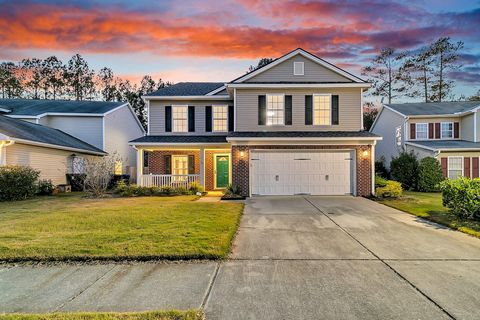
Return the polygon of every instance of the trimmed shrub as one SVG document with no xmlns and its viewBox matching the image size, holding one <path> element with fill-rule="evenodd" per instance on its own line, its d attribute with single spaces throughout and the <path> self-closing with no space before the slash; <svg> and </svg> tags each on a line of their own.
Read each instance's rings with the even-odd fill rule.
<svg viewBox="0 0 480 320">
<path fill-rule="evenodd" d="M 390 173 L 386 166 L 385 165 L 385 161 L 384 157 L 381 157 L 379 160 L 375 161 L 375 173 L 380 176 L 386 179 L 389 179 L 390 177 Z"/>
<path fill-rule="evenodd" d="M 86 174 L 68 174 L 66 175 L 67 179 L 67 183 L 71 186 L 72 191 L 84 191 L 85 182 Z"/>
<path fill-rule="evenodd" d="M 419 164 L 417 158 L 414 153 L 403 152 L 397 157 L 393 157 L 390 166 L 390 173 L 392 179 L 401 183 L 403 189 L 410 190 L 417 190 L 418 188 Z"/>
<path fill-rule="evenodd" d="M 461 218 L 480 220 L 480 178 L 472 179 L 461 177 L 454 180 L 446 179 L 440 183 L 440 189 L 442 192 L 442 201 L 444 206 L 450 209 L 452 213 Z"/>
<path fill-rule="evenodd" d="M 2 166 L 0 169 L 0 201 L 9 201 L 26 199 L 34 196 L 37 191 L 37 180 L 40 174 L 40 172 L 29 167 L 21 166 Z"/>
<path fill-rule="evenodd" d="M 127 185 L 122 179 L 117 183 L 117 187 L 116 187 L 113 192 L 123 197 L 149 196 L 158 196 L 181 195 L 186 195 L 195 194 L 197 193 L 191 190 L 183 187 L 179 187 L 173 188 L 169 186 L 165 186 L 160 188 L 155 186 L 151 187 L 140 186 L 133 184 Z"/>
<path fill-rule="evenodd" d="M 190 193 L 195 194 L 197 194 L 199 192 L 203 192 L 203 187 L 197 182 L 192 182 L 191 184 L 190 182 L 189 189 Z"/>
<path fill-rule="evenodd" d="M 390 180 L 387 180 L 381 177 L 377 176 L 375 177 L 376 197 L 381 198 L 396 198 L 401 196 L 403 192 L 402 186 L 399 182 Z"/>
<path fill-rule="evenodd" d="M 432 157 L 426 157 L 421 159 L 419 165 L 418 190 L 425 192 L 435 192 L 440 190 L 440 182 L 444 180 L 441 165 L 438 160 Z"/>
<path fill-rule="evenodd" d="M 39 180 L 37 186 L 37 194 L 40 195 L 52 195 L 54 191 L 55 187 L 52 182 L 51 180 Z"/>
<path fill-rule="evenodd" d="M 130 180 L 130 175 L 126 174 L 121 174 L 123 175 L 113 175 L 108 185 L 108 189 L 114 189 L 121 180 L 127 184 L 129 184 Z"/>
</svg>

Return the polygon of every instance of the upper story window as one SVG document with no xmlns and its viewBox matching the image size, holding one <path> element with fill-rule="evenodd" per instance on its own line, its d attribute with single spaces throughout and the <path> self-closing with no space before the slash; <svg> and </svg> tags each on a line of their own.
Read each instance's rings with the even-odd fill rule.
<svg viewBox="0 0 480 320">
<path fill-rule="evenodd" d="M 266 96 L 266 101 L 267 125 L 284 125 L 284 94 L 271 94 Z"/>
<path fill-rule="evenodd" d="M 313 125 L 331 125 L 331 95 L 313 95 Z"/>
<path fill-rule="evenodd" d="M 416 126 L 416 139 L 428 139 L 428 124 L 426 123 L 417 123 Z"/>
<path fill-rule="evenodd" d="M 221 106 L 213 106 L 213 131 L 216 132 L 225 132 L 227 131 L 228 121 L 228 106 L 224 105 L 219 105 Z"/>
<path fill-rule="evenodd" d="M 304 62 L 294 62 L 294 75 L 304 75 Z"/>
<path fill-rule="evenodd" d="M 442 139 L 447 138 L 453 138 L 453 123 L 451 122 L 442 122 L 441 125 L 441 137 Z"/>
<path fill-rule="evenodd" d="M 172 112 L 173 128 L 173 132 L 188 132 L 188 107 L 186 106 L 172 106 Z"/>
</svg>

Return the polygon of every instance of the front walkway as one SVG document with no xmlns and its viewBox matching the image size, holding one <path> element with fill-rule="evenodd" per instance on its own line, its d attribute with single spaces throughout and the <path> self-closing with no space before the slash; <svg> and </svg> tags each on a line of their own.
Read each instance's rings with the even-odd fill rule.
<svg viewBox="0 0 480 320">
<path fill-rule="evenodd" d="M 0 269 L 0 312 L 93 311 L 138 311 L 143 310 L 204 308 L 208 319 L 476 319 L 480 318 L 480 240 L 431 224 L 412 216 L 361 198 L 341 197 L 288 197 L 276 198 L 262 197 L 248 200 L 230 260 L 223 262 L 178 263 L 103 264 L 83 266 L 18 266 L 6 265 Z"/>
</svg>

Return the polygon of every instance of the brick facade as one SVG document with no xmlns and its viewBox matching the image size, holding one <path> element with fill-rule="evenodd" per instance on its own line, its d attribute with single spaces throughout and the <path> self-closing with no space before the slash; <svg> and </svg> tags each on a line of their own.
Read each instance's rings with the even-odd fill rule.
<svg viewBox="0 0 480 320">
<path fill-rule="evenodd" d="M 200 152 L 195 150 L 163 150 L 159 151 L 155 151 L 149 152 L 148 159 L 149 173 L 154 174 L 166 174 L 165 155 L 194 155 L 195 159 L 195 174 L 200 174 Z"/>
<path fill-rule="evenodd" d="M 265 146 L 255 146 L 251 149 L 317 149 L 327 150 L 350 149 L 356 150 L 356 190 L 358 196 L 368 196 L 372 194 L 372 164 L 371 160 L 372 152 L 370 145 L 334 145 L 312 146 L 292 145 L 288 146 L 278 145 L 274 146 L 270 145 Z M 249 192 L 249 146 L 232 146 L 232 182 L 240 188 L 243 196 L 248 196 Z M 362 155 L 364 151 L 368 152 L 367 156 Z M 242 158 L 241 152 L 245 153 Z"/>
</svg>

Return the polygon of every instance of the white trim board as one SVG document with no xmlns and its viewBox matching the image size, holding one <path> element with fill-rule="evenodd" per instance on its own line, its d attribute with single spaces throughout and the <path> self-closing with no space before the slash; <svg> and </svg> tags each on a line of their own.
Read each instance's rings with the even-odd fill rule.
<svg viewBox="0 0 480 320">
<path fill-rule="evenodd" d="M 192 96 L 143 96 L 141 97 L 145 100 L 232 100 L 230 96 L 228 95 L 217 95 L 209 96 L 203 95 L 197 96 L 199 95 L 194 95 Z"/>
<path fill-rule="evenodd" d="M 226 85 L 229 88 L 368 88 L 372 85 L 368 83 L 360 83 L 346 82 L 344 83 L 288 83 L 284 84 L 266 83 L 230 83 Z"/>
<path fill-rule="evenodd" d="M 217 93 L 222 91 L 226 89 L 225 85 L 224 85 L 204 95 L 209 96 L 211 96 L 216 94 Z"/>
</svg>

